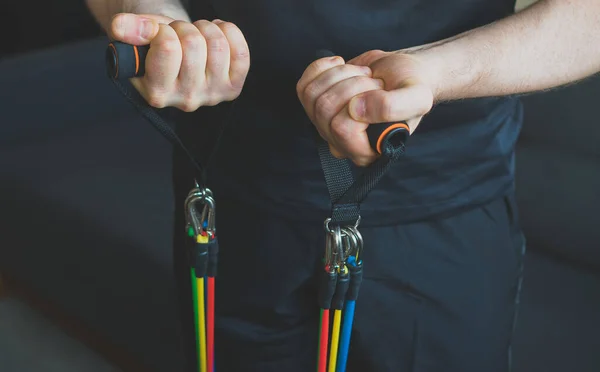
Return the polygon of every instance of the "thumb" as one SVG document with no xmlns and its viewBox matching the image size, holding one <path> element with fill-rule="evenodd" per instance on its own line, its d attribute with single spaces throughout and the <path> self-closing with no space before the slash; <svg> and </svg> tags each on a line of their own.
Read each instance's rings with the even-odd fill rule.
<svg viewBox="0 0 600 372">
<path fill-rule="evenodd" d="M 164 23 L 168 24 L 174 20 L 167 17 L 155 15 L 139 15 L 128 13 L 119 13 L 114 16 L 112 20 L 109 32 L 109 36 L 114 40 L 134 45 L 147 45 L 155 37 L 159 30 L 159 24 Z"/>
<path fill-rule="evenodd" d="M 433 96 L 430 90 L 424 85 L 416 85 L 391 91 L 381 90 L 383 89 L 369 91 L 358 95 L 352 98 L 349 103 L 349 113 L 354 120 L 365 123 L 379 123 L 397 121 L 404 121 L 423 116 L 430 111 L 433 105 Z"/>
</svg>

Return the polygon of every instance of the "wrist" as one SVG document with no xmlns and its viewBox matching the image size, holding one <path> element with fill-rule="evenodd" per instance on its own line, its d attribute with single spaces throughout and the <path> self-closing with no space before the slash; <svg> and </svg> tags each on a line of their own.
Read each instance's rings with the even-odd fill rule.
<svg viewBox="0 0 600 372">
<path fill-rule="evenodd" d="M 481 58 L 481 54 L 473 50 L 464 47 L 462 37 L 460 37 L 421 47 L 413 48 L 407 51 L 422 61 L 429 86 L 430 86 L 434 99 L 434 103 L 467 98 L 472 98 L 474 89 L 484 77 L 486 73 L 486 65 Z"/>
</svg>

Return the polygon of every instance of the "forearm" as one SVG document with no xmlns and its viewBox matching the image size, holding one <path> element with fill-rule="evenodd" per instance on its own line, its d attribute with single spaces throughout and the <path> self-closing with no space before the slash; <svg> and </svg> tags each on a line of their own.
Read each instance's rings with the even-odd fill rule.
<svg viewBox="0 0 600 372">
<path fill-rule="evenodd" d="M 431 65 L 433 73 L 431 77 L 436 101 L 443 101 L 479 97 L 518 94 L 548 89 L 577 81 L 600 71 L 600 0 L 543 0 L 525 10 L 497 22 L 430 45 L 410 49 L 411 52 Z"/>
<path fill-rule="evenodd" d="M 190 21 L 189 16 L 179 0 L 89 0 L 85 0 L 89 8 L 96 19 L 105 30 L 109 29 L 112 18 L 115 14 L 120 13 L 151 14 L 162 15 L 178 20 Z"/>
</svg>

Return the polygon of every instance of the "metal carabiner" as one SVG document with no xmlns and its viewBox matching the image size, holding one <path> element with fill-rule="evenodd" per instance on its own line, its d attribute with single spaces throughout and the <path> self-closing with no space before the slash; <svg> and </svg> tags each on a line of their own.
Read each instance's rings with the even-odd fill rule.
<svg viewBox="0 0 600 372">
<path fill-rule="evenodd" d="M 205 196 L 204 201 L 205 205 L 203 211 L 201 223 L 204 230 L 210 238 L 208 239 L 213 239 L 216 232 L 216 226 L 215 222 L 216 218 L 216 207 L 215 202 L 212 196 Z"/>
<path fill-rule="evenodd" d="M 341 231 L 339 226 L 336 226 L 334 230 L 329 229 L 329 224 L 330 218 L 325 221 L 326 240 L 325 255 L 325 270 L 331 273 L 335 273 L 338 267 L 338 258 L 340 255 L 340 251 L 342 248 L 342 244 Z"/>
<path fill-rule="evenodd" d="M 209 237 L 213 239 L 215 230 L 215 203 L 210 190 L 206 188 L 204 189 L 200 189 L 196 187 L 190 191 L 185 201 L 185 215 L 187 228 L 193 227 L 195 237 L 201 235 L 205 231 Z M 199 215 L 197 204 L 203 205 L 202 213 Z"/>
<path fill-rule="evenodd" d="M 348 227 L 347 232 L 351 234 L 355 240 L 354 246 L 352 250 L 348 251 L 347 257 L 353 256 L 355 259 L 357 265 L 360 265 L 362 261 L 362 254 L 364 247 L 364 241 L 362 235 L 356 227 Z"/>
</svg>

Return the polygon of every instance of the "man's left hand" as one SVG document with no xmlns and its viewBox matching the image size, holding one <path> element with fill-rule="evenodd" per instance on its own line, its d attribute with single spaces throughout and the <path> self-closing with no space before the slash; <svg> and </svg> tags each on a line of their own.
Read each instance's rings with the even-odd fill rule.
<svg viewBox="0 0 600 372">
<path fill-rule="evenodd" d="M 357 166 L 367 166 L 377 158 L 377 154 L 370 146 L 366 131 L 369 123 L 395 122 L 405 121 L 413 133 L 422 117 L 431 110 L 434 100 L 434 81 L 435 71 L 417 56 L 400 52 L 386 52 L 375 50 L 365 53 L 347 62 L 340 57 L 328 57 L 317 60 L 308 66 L 297 85 L 297 94 L 305 110 L 322 137 L 328 142 L 332 154 L 339 158 L 350 158 Z"/>
</svg>

